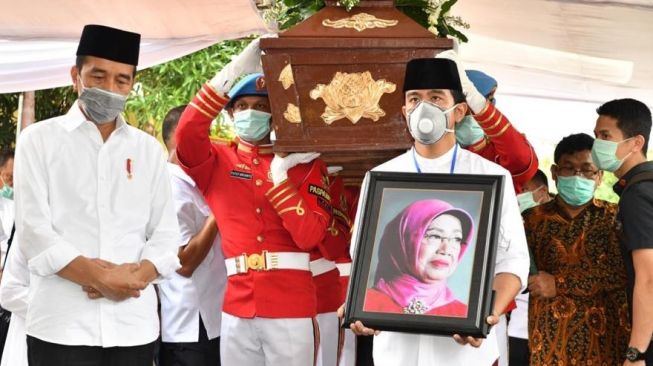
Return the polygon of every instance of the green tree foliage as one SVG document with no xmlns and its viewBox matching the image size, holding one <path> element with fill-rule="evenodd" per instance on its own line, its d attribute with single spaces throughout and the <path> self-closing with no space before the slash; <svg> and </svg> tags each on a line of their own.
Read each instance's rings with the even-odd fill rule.
<svg viewBox="0 0 653 366">
<path fill-rule="evenodd" d="M 248 44 L 252 39 L 222 42 L 184 57 L 138 72 L 134 89 L 127 103 L 125 115 L 129 123 L 156 136 L 160 136 L 161 123 L 167 111 L 174 107 L 188 103 L 199 88 Z M 73 104 L 77 96 L 71 86 L 36 91 L 35 118 L 39 121 L 65 114 Z M 0 94 L 0 147 L 14 146 L 16 128 L 19 93 Z M 212 135 L 225 138 L 232 138 L 232 131 L 219 117 L 212 129 Z"/>
<path fill-rule="evenodd" d="M 245 47 L 252 39 L 245 39 L 233 41 L 225 41 L 189 55 L 142 71 L 138 73 L 134 90 L 127 103 L 126 114 L 129 123 L 155 135 L 160 132 L 162 121 L 165 115 L 171 108 L 188 103 L 200 87 Z M 227 138 L 231 137 L 231 131 L 224 126 L 219 118 L 217 130 L 213 130 L 215 135 Z"/>
<path fill-rule="evenodd" d="M 13 94 L 0 94 L 0 148 L 10 147 L 14 146 L 16 127 L 17 111 L 19 96 L 16 92 Z"/>
<path fill-rule="evenodd" d="M 76 98 L 76 96 L 71 87 L 64 87 L 42 90 L 35 91 L 35 117 L 36 121 L 40 121 L 66 113 Z M 19 101 L 19 93 L 12 93 L 8 94 L 0 94 L 0 146 L 5 147 L 14 147 L 17 124 Z"/>
</svg>

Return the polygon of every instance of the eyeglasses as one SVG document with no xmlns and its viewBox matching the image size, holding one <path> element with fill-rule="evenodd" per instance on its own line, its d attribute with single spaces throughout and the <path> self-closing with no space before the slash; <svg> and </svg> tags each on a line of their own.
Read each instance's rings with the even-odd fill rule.
<svg viewBox="0 0 653 366">
<path fill-rule="evenodd" d="M 562 167 L 558 166 L 557 168 L 559 176 L 573 176 L 580 175 L 586 178 L 591 179 L 595 178 L 599 172 L 598 170 L 586 169 L 578 169 L 571 167 Z"/>
<path fill-rule="evenodd" d="M 429 244 L 443 244 L 446 239 L 448 243 L 449 244 L 453 244 L 462 245 L 466 244 L 461 237 L 446 237 L 436 234 L 428 234 L 428 233 L 424 235 L 424 237 L 428 242 L 429 240 Z"/>
</svg>

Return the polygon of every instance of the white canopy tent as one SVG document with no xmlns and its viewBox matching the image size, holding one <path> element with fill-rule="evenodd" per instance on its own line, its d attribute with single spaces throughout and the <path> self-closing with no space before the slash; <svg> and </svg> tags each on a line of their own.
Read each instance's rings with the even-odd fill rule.
<svg viewBox="0 0 653 366">
<path fill-rule="evenodd" d="M 141 33 L 142 41 L 139 68 L 145 68 L 189 54 L 223 40 L 264 32 L 265 27 L 251 0 L 136 0 L 89 1 L 71 0 L 45 1 L 26 1 L 0 0 L 0 56 L 0 93 L 5 93 L 58 87 L 70 84 L 69 69 L 74 63 L 74 57 L 81 30 L 85 24 L 101 24 Z"/>
<path fill-rule="evenodd" d="M 635 98 L 653 107 L 653 48 L 650 37 L 653 33 L 653 0 L 476 0 L 458 2 L 453 10 L 472 26 L 464 32 L 471 41 L 460 46 L 459 52 L 468 67 L 483 70 L 497 79 L 499 84 L 497 104 L 519 130 L 527 135 L 537 152 L 541 162 L 551 162 L 554 148 L 561 138 L 573 133 L 585 132 L 592 136 L 597 115 L 595 111 L 600 104 L 617 98 Z"/>
</svg>

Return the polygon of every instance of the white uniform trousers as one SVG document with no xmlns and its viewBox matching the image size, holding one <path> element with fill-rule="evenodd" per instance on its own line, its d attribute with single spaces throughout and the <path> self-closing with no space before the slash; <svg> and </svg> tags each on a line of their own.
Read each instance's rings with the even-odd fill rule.
<svg viewBox="0 0 653 366">
<path fill-rule="evenodd" d="M 499 352 L 499 366 L 508 366 L 509 355 L 508 354 L 508 336 L 507 319 L 504 313 L 499 318 L 499 322 L 495 326 L 496 335 Z"/>
<path fill-rule="evenodd" d="M 339 354 L 339 359 L 338 366 L 356 366 L 356 335 L 349 329 L 340 329 L 341 334 Z"/>
<path fill-rule="evenodd" d="M 336 366 L 338 354 L 339 328 L 339 319 L 336 312 L 331 312 L 327 313 L 317 314 L 316 319 L 319 325 L 320 341 L 316 366 Z"/>
<path fill-rule="evenodd" d="M 265 318 L 257 317 L 249 319 L 236 317 L 223 312 L 222 317 L 220 344 L 220 356 L 222 365 L 253 366 L 313 366 L 315 362 L 319 337 L 317 325 L 313 318 Z"/>
</svg>

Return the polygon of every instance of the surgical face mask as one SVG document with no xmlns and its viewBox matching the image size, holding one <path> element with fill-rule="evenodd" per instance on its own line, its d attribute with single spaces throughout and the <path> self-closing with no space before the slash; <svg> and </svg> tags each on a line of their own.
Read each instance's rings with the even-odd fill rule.
<svg viewBox="0 0 653 366">
<path fill-rule="evenodd" d="M 436 143 L 448 132 L 454 132 L 454 130 L 448 128 L 449 122 L 447 114 L 457 106 L 455 105 L 445 111 L 435 104 L 427 101 L 420 101 L 417 105 L 408 115 L 409 131 L 415 140 L 423 144 L 428 145 Z"/>
<path fill-rule="evenodd" d="M 558 192 L 564 201 L 573 206 L 580 206 L 590 201 L 593 197 L 596 185 L 594 180 L 578 176 L 569 176 L 571 177 L 558 176 L 557 181 L 557 186 Z"/>
<path fill-rule="evenodd" d="M 483 130 L 472 115 L 466 115 L 461 122 L 455 125 L 455 133 L 457 142 L 462 146 L 468 146 L 478 142 L 483 138 L 485 134 Z"/>
<path fill-rule="evenodd" d="M 80 83 L 82 86 L 81 92 L 78 99 L 80 106 L 90 120 L 97 124 L 104 124 L 113 122 L 124 109 L 127 97 L 123 95 L 104 90 L 96 87 L 88 88 L 84 86 L 80 78 Z"/>
<path fill-rule="evenodd" d="M 10 200 L 13 200 L 14 192 L 12 187 L 8 185 L 4 184 L 4 185 L 0 191 L 0 196 L 1 196 Z"/>
<path fill-rule="evenodd" d="M 270 131 L 270 124 L 271 114 L 269 113 L 251 109 L 240 111 L 233 114 L 234 123 L 234 127 L 237 135 L 242 139 L 249 142 L 256 142 L 266 137 Z"/>
<path fill-rule="evenodd" d="M 533 192 L 525 192 L 517 195 L 518 204 L 521 212 L 523 213 L 526 210 L 533 207 L 537 206 L 538 204 L 534 199 L 534 197 Z"/>
<path fill-rule="evenodd" d="M 616 152 L 619 144 L 633 138 L 629 138 L 618 142 L 598 139 L 595 139 L 591 153 L 594 164 L 600 169 L 606 171 L 613 172 L 619 169 L 625 160 L 630 154 L 629 152 L 623 159 L 618 159 Z"/>
</svg>

